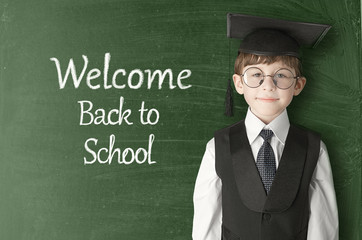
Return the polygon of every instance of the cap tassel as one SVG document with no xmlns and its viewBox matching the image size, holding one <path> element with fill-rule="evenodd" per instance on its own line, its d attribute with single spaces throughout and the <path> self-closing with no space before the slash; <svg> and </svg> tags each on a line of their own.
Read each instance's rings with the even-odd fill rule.
<svg viewBox="0 0 362 240">
<path fill-rule="evenodd" d="M 232 96 L 233 90 L 231 86 L 231 81 L 232 80 L 228 79 L 228 85 L 226 93 L 225 104 L 225 115 L 230 117 L 233 116 L 233 100 Z"/>
</svg>

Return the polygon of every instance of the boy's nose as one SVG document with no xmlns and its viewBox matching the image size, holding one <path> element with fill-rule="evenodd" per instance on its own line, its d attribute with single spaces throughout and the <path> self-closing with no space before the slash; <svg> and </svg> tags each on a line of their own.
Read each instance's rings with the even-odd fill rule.
<svg viewBox="0 0 362 240">
<path fill-rule="evenodd" d="M 263 80 L 262 86 L 263 90 L 270 91 L 274 91 L 276 87 L 276 85 L 274 83 L 273 76 L 269 75 L 265 75 L 264 78 L 264 82 Z"/>
</svg>

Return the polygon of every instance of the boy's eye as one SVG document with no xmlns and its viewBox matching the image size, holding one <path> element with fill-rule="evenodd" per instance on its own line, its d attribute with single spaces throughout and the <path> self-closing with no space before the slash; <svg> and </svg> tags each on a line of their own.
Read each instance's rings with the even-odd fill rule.
<svg viewBox="0 0 362 240">
<path fill-rule="evenodd" d="M 290 70 L 286 69 L 282 69 L 278 71 L 277 71 L 274 76 L 277 79 L 286 79 L 293 78 L 294 75 L 293 74 Z"/>
<path fill-rule="evenodd" d="M 274 76 L 277 78 L 287 78 L 287 76 L 281 73 L 279 73 Z"/>
<path fill-rule="evenodd" d="M 262 74 L 260 73 L 255 73 L 254 72 L 253 77 L 258 77 L 258 78 L 262 76 Z"/>
</svg>

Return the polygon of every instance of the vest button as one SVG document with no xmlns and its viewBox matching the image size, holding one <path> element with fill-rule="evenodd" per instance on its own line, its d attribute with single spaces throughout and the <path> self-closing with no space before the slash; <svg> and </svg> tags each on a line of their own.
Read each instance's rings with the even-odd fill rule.
<svg viewBox="0 0 362 240">
<path fill-rule="evenodd" d="M 263 215 L 263 219 L 267 221 L 269 221 L 271 217 L 272 216 L 268 213 L 264 213 Z"/>
</svg>

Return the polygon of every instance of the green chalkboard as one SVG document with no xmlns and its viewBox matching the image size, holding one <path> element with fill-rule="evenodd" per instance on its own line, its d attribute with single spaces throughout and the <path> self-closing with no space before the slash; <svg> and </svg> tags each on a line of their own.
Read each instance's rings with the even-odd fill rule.
<svg viewBox="0 0 362 240">
<path fill-rule="evenodd" d="M 235 53 L 228 48 L 237 49 L 239 41 L 226 38 L 226 13 L 233 12 L 299 21 L 324 23 L 334 26 L 316 50 L 303 49 L 303 69 L 308 81 L 303 93 L 294 100 L 288 111 L 291 121 L 320 132 L 328 148 L 332 165 L 340 217 L 340 240 L 358 240 L 361 234 L 361 54 L 361 3 L 355 0 L 330 1 L 326 0 L 186 1 L 162 0 L 156 1 L 136 0 L 0 0 L 0 239 L 18 240 L 23 239 L 103 239 L 148 240 L 191 239 L 193 208 L 192 198 L 194 184 L 205 146 L 215 130 L 226 126 L 244 117 L 247 107 L 242 97 L 234 93 L 236 114 L 230 119 L 223 115 L 226 83 Z"/>
</svg>

